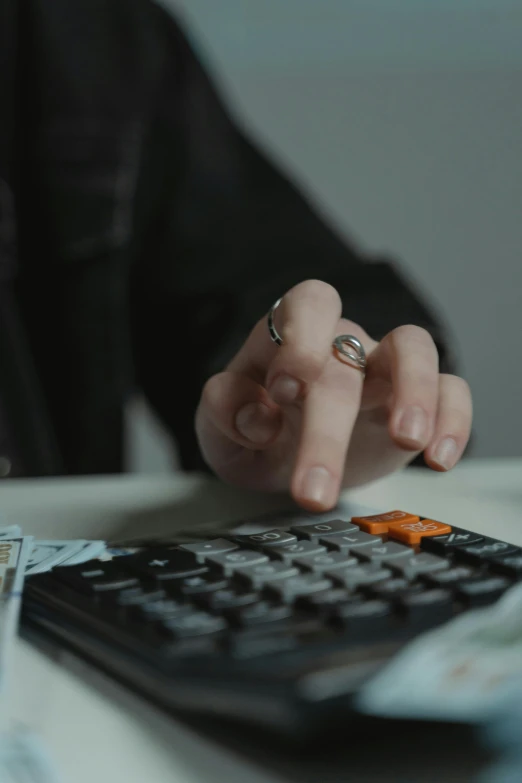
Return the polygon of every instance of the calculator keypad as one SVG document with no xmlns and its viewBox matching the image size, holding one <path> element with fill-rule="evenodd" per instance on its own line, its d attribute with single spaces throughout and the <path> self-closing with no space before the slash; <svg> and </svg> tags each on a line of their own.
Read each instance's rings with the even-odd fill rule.
<svg viewBox="0 0 522 783">
<path fill-rule="evenodd" d="M 107 562 L 95 560 L 82 565 L 57 567 L 49 574 L 28 578 L 28 584 L 42 590 L 65 589 L 69 601 L 87 607 L 85 611 L 153 645 L 165 655 L 179 654 L 189 639 L 211 638 L 213 647 L 225 654 L 248 658 L 298 648 L 305 638 L 326 639 L 345 634 L 347 644 L 379 633 L 385 637 L 400 628 L 424 629 L 444 622 L 459 612 L 496 601 L 515 581 L 522 580 L 522 548 L 402 511 L 397 510 L 378 515 L 321 521 L 304 514 L 302 525 L 294 517 L 285 528 L 271 528 L 248 534 L 221 531 L 215 539 L 182 533 L 179 545 L 174 542 L 154 545 Z"/>
</svg>

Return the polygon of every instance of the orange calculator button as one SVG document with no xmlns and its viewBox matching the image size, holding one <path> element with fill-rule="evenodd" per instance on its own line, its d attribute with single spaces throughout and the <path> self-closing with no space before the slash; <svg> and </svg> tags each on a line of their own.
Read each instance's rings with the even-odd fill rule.
<svg viewBox="0 0 522 783">
<path fill-rule="evenodd" d="M 352 522 L 357 525 L 365 532 L 377 535 L 387 533 L 389 526 L 393 523 L 413 523 L 419 521 L 419 517 L 400 510 L 396 510 L 380 514 L 360 517 L 352 517 Z"/>
<path fill-rule="evenodd" d="M 396 522 L 389 525 L 388 530 L 389 537 L 411 545 L 419 544 L 423 537 L 432 536 L 445 535 L 450 533 L 452 529 L 449 525 L 436 521 L 428 519 L 424 519 L 420 521 Z"/>
</svg>

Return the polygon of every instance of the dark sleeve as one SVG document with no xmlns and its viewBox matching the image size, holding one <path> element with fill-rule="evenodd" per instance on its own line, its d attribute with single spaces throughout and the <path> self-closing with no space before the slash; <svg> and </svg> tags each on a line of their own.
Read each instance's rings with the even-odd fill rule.
<svg viewBox="0 0 522 783">
<path fill-rule="evenodd" d="M 334 285 L 342 296 L 345 316 L 361 324 L 373 338 L 379 339 L 399 324 L 412 323 L 426 328 L 436 340 L 444 372 L 453 369 L 443 329 L 427 305 L 391 261 L 363 257 L 351 242 L 339 236 L 285 174 L 279 172 L 245 135 L 231 117 L 180 29 L 169 19 L 168 45 L 172 51 L 161 95 L 160 107 L 147 150 L 149 171 L 161 170 L 161 207 L 147 234 L 144 253 L 135 266 L 133 303 L 136 360 L 140 382 L 151 403 L 178 440 L 183 466 L 188 469 L 202 467 L 193 432 L 193 416 L 204 380 L 225 367 L 255 323 L 281 294 L 303 279 L 318 278 Z"/>
</svg>

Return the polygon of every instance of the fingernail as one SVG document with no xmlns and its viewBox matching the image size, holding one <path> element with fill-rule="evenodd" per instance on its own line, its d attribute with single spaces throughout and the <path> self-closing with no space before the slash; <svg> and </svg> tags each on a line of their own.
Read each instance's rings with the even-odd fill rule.
<svg viewBox="0 0 522 783">
<path fill-rule="evenodd" d="M 278 411 L 274 411 L 262 403 L 249 403 L 239 410 L 236 416 L 235 424 L 239 433 L 253 443 L 260 445 L 266 444 L 276 436 L 278 432 L 280 424 L 280 420 Z"/>
<path fill-rule="evenodd" d="M 447 437 L 440 441 L 435 450 L 433 458 L 434 462 L 446 470 L 450 469 L 456 464 L 458 453 L 458 446 L 456 442 L 453 438 Z"/>
<path fill-rule="evenodd" d="M 419 406 L 412 405 L 405 408 L 398 422 L 398 435 L 403 438 L 422 445 L 425 441 L 428 433 L 428 418 L 424 409 Z"/>
<path fill-rule="evenodd" d="M 293 403 L 297 399 L 301 391 L 301 383 L 296 379 L 287 375 L 278 375 L 269 387 L 269 394 L 273 401 L 280 405 Z"/>
<path fill-rule="evenodd" d="M 308 471 L 303 482 L 302 489 L 303 499 L 311 503 L 322 507 L 333 505 L 336 499 L 335 495 L 336 489 L 335 482 L 330 472 L 324 466 L 314 466 Z"/>
</svg>

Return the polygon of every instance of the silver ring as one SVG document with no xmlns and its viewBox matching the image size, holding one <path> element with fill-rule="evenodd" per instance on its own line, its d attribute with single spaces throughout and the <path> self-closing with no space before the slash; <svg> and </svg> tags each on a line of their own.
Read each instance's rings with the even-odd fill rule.
<svg viewBox="0 0 522 783">
<path fill-rule="evenodd" d="M 340 353 L 354 363 L 355 368 L 358 369 L 364 373 L 367 365 L 367 360 L 365 350 L 361 342 L 354 335 L 341 335 L 336 337 L 333 343 L 333 347 Z M 354 351 L 350 351 L 345 348 L 346 344 L 355 350 Z"/>
<path fill-rule="evenodd" d="M 365 350 L 361 342 L 354 335 L 339 335 L 333 342 L 333 348 L 352 362 L 354 367 L 364 373 L 367 365 L 367 360 Z M 275 312 L 282 300 L 281 296 L 270 309 L 268 316 L 268 327 L 271 339 L 279 346 L 283 345 L 283 340 L 275 326 L 274 320 Z M 353 351 L 346 350 L 345 346 L 349 346 Z"/>
<path fill-rule="evenodd" d="M 283 339 L 279 334 L 275 326 L 274 319 L 274 315 L 277 308 L 280 304 L 282 300 L 281 296 L 274 304 L 271 308 L 268 314 L 268 327 L 271 339 L 280 347 L 283 343 Z"/>
</svg>

